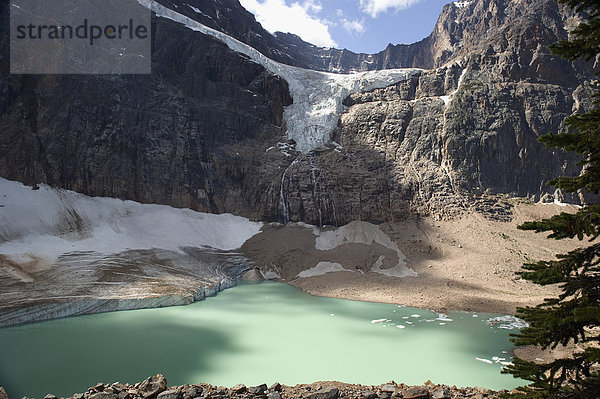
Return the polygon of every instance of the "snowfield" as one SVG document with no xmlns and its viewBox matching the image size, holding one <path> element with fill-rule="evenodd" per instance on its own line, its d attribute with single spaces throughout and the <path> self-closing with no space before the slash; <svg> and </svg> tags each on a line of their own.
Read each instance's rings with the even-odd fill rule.
<svg viewBox="0 0 600 399">
<path fill-rule="evenodd" d="M 200 213 L 187 209 L 178 209 L 162 205 L 152 205 L 109 198 L 90 197 L 70 191 L 52 188 L 42 184 L 37 191 L 20 183 L 0 178 L 0 254 L 8 256 L 17 262 L 27 262 L 33 257 L 42 257 L 51 262 L 62 254 L 83 251 L 113 254 L 134 249 L 153 249 L 158 248 L 180 252 L 180 247 L 209 247 L 221 250 L 231 250 L 241 247 L 245 241 L 260 231 L 262 223 L 252 222 L 245 218 L 227 214 L 217 215 Z"/>
<path fill-rule="evenodd" d="M 349 94 L 383 88 L 407 79 L 423 70 L 414 68 L 372 71 L 350 74 L 338 74 L 321 72 L 294 67 L 277 62 L 267 57 L 255 49 L 219 31 L 210 28 L 194 20 L 168 8 L 152 0 L 138 0 L 139 3 L 155 12 L 157 16 L 169 19 L 182 24 L 191 29 L 213 37 L 225 43 L 233 50 L 245 55 L 272 73 L 282 78 L 288 82 L 293 104 L 285 108 L 284 118 L 286 122 L 288 137 L 296 142 L 298 150 L 305 153 L 329 143 L 331 139 L 331 134 L 336 127 L 340 116 L 344 109 L 342 102 Z"/>
<path fill-rule="evenodd" d="M 397 245 L 377 226 L 370 223 L 359 221 L 355 221 L 334 230 L 320 232 L 316 240 L 316 249 L 321 250 L 330 250 L 348 244 L 363 244 L 370 245 L 377 243 L 393 251 L 397 254 L 397 262 L 395 266 L 390 268 L 382 268 L 383 263 L 385 256 L 381 255 L 372 267 L 372 271 L 384 275 L 394 277 L 401 277 L 418 276 L 415 272 L 406 265 L 406 258 Z"/>
</svg>

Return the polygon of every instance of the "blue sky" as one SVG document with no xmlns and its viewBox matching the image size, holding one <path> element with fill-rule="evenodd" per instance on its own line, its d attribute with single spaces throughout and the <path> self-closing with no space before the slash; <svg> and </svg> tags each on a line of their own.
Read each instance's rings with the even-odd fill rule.
<svg viewBox="0 0 600 399">
<path fill-rule="evenodd" d="M 389 44 L 412 43 L 421 40 L 430 34 L 444 5 L 451 2 L 450 0 L 240 0 L 241 4 L 255 15 L 264 28 L 272 32 L 279 31 L 295 33 L 307 41 L 320 46 L 340 48 L 346 48 L 355 52 L 375 53 L 384 49 Z"/>
</svg>

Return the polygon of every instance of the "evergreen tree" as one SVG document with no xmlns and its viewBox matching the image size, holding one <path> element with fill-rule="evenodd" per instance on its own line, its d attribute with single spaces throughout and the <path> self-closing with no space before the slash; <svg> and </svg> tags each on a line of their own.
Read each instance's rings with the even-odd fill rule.
<svg viewBox="0 0 600 399">
<path fill-rule="evenodd" d="M 558 359 L 546 364 L 538 364 L 515 357 L 514 364 L 504 371 L 531 382 L 528 387 L 520 388 L 521 393 L 513 396 L 531 398 L 600 398 L 600 243 L 597 239 L 600 234 L 600 203 L 584 205 L 576 214 L 562 213 L 551 218 L 523 224 L 519 229 L 550 232 L 549 238 L 562 239 L 576 237 L 580 240 L 589 240 L 589 244 L 566 254 L 557 255 L 556 260 L 525 264 L 519 274 L 525 279 L 541 285 L 558 284 L 562 293 L 556 298 L 547 299 L 536 307 L 518 308 L 518 315 L 530 324 L 512 337 L 516 345 L 534 345 L 545 349 L 570 344 L 576 348 L 570 356 Z M 565 122 L 569 133 L 543 135 L 540 140 L 547 146 L 576 152 L 581 155 L 582 173 L 576 177 L 559 177 L 549 183 L 571 194 L 579 190 L 597 194 L 600 190 L 600 111 L 597 107 L 600 94 L 600 87 L 596 80 L 595 108 L 587 113 L 570 116 Z M 578 59 L 595 60 L 600 53 L 600 0 L 557 0 L 587 17 L 572 33 L 568 39 L 551 46 L 552 51 L 570 61 Z"/>
</svg>

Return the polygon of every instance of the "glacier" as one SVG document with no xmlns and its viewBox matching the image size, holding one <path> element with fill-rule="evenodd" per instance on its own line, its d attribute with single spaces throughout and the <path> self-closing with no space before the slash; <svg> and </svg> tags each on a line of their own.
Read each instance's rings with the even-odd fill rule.
<svg viewBox="0 0 600 399">
<path fill-rule="evenodd" d="M 15 262 L 28 262 L 35 258 L 43 258 L 51 264 L 63 254 L 84 251 L 91 251 L 108 255 L 130 250 L 161 249 L 182 253 L 181 247 L 201 247 L 227 251 L 239 248 L 251 237 L 259 233 L 263 224 L 229 214 L 216 215 L 197 212 L 187 209 L 177 209 L 165 205 L 143 204 L 111 198 L 91 197 L 71 191 L 53 188 L 41 183 L 36 191 L 20 183 L 0 178 L 0 254 L 10 257 Z"/>
<path fill-rule="evenodd" d="M 138 3 L 152 10 L 157 16 L 180 23 L 193 30 L 213 37 L 223 42 L 231 49 L 248 57 L 272 73 L 288 82 L 293 104 L 285 108 L 284 115 L 288 138 L 294 140 L 298 151 L 305 153 L 330 143 L 332 133 L 336 127 L 340 116 L 344 111 L 343 100 L 351 94 L 383 88 L 407 79 L 424 70 L 416 68 L 393 69 L 343 74 L 314 71 L 284 64 L 274 61 L 250 46 L 224 33 L 208 27 L 152 0 L 138 0 Z"/>
</svg>

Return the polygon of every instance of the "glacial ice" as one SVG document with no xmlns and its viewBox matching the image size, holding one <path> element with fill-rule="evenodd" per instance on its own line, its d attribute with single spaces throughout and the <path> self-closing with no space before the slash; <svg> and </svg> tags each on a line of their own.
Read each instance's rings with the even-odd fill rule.
<svg viewBox="0 0 600 399">
<path fill-rule="evenodd" d="M 246 240 L 260 232 L 263 223 L 252 222 L 245 218 L 228 214 L 216 215 L 197 212 L 187 209 L 178 209 L 163 205 L 143 204 L 111 198 L 91 197 L 71 191 L 52 188 L 42 184 L 35 190 L 20 183 L 0 178 L 0 253 L 18 262 L 27 262 L 36 257 L 42 257 L 50 261 L 63 254 L 80 251 L 94 251 L 107 254 L 112 254 L 132 249 L 149 249 L 158 248 L 181 252 L 180 247 L 201 247 L 206 246 L 222 250 L 232 250 L 241 247 Z"/>
<path fill-rule="evenodd" d="M 305 153 L 329 143 L 331 139 L 331 134 L 336 127 L 340 116 L 344 109 L 342 102 L 348 95 L 385 87 L 407 79 L 423 70 L 415 68 L 394 69 L 345 74 L 328 73 L 304 69 L 283 64 L 270 59 L 255 49 L 222 32 L 210 28 L 194 20 L 168 8 L 152 0 L 138 0 L 139 3 L 155 12 L 158 17 L 162 17 L 181 23 L 190 29 L 213 37 L 225 43 L 233 50 L 245 55 L 271 72 L 287 81 L 294 103 L 285 109 L 284 116 L 287 128 L 287 136 L 296 142 L 298 151 Z"/>
</svg>

